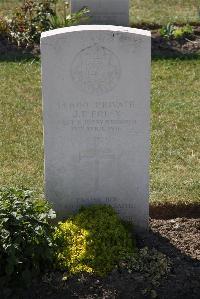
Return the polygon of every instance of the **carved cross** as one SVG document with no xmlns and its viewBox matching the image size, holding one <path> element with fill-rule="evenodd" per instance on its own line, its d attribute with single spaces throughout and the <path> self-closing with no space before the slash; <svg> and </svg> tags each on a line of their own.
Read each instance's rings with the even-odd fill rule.
<svg viewBox="0 0 200 299">
<path fill-rule="evenodd" d="M 79 153 L 79 161 L 84 160 L 93 160 L 95 164 L 95 191 L 98 191 L 100 187 L 100 182 L 99 184 L 100 178 L 100 161 L 104 159 L 110 159 L 114 160 L 115 158 L 115 154 L 112 153 L 111 149 L 101 149 L 99 145 L 100 141 L 101 138 L 95 137 L 94 139 L 94 143 L 93 147 L 89 149 L 85 152 Z"/>
</svg>

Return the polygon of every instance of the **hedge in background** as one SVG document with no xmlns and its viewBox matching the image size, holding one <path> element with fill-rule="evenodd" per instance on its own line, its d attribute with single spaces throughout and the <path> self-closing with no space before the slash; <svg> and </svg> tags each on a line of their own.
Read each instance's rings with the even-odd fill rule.
<svg viewBox="0 0 200 299">
<path fill-rule="evenodd" d="M 32 47 L 40 42 L 40 37 L 42 32 L 58 28 L 76 25 L 88 19 L 88 14 L 89 10 L 85 8 L 76 13 L 68 15 L 67 14 L 68 11 L 66 1 L 63 1 L 63 11 L 59 12 L 56 8 L 56 4 L 58 3 L 58 0 L 24 0 L 22 4 L 14 11 L 11 19 L 3 17 L 0 18 L 0 34 L 7 37 L 19 46 L 26 47 Z"/>
</svg>

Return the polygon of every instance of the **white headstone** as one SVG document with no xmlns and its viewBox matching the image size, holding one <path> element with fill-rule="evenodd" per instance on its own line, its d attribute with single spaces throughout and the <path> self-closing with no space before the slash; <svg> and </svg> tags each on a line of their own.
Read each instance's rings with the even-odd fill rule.
<svg viewBox="0 0 200 299">
<path fill-rule="evenodd" d="M 78 11 L 82 8 L 84 7 L 88 7 L 90 11 L 90 24 L 114 25 L 123 26 L 128 26 L 129 24 L 129 0 L 71 0 L 71 13 L 74 13 Z"/>
<path fill-rule="evenodd" d="M 49 201 L 53 202 L 57 213 L 65 217 L 78 210 L 80 206 L 94 204 L 108 204 L 113 206 L 125 220 L 134 222 L 138 228 L 146 228 L 148 221 L 148 183 L 149 147 L 150 123 L 149 119 L 150 93 L 150 51 L 151 46 L 150 33 L 143 30 L 112 26 L 86 25 L 53 30 L 42 34 L 41 42 L 44 127 L 45 164 L 45 174 L 46 196 Z"/>
</svg>

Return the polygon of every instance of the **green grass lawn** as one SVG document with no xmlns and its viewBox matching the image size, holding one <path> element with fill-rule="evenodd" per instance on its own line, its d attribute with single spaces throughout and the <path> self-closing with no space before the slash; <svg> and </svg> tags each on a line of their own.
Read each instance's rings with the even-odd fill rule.
<svg viewBox="0 0 200 299">
<path fill-rule="evenodd" d="M 23 0 L 0 0 L 0 15 L 11 15 L 12 12 L 16 7 L 20 2 L 21 4 Z"/>
<path fill-rule="evenodd" d="M 36 62 L 4 62 L 0 63 L 0 137 L 0 164 L 1 174 L 0 185 L 24 185 L 35 189 L 41 193 L 42 189 L 43 162 L 42 133 L 41 104 L 40 75 L 40 64 Z"/>
<path fill-rule="evenodd" d="M 156 203 L 159 202 L 200 202 L 200 136 L 199 132 L 200 126 L 200 112 L 199 108 L 200 98 L 200 59 L 195 60 L 159 60 L 153 62 L 152 79 L 152 143 L 151 166 L 151 201 Z"/>
<path fill-rule="evenodd" d="M 151 175 L 151 203 L 158 203 L 190 203 L 199 201 L 200 187 L 200 155 L 199 151 L 200 145 L 200 136 L 199 132 L 200 124 L 199 109 L 200 93 L 199 89 L 200 83 L 200 59 L 183 61 L 178 60 L 153 60 L 152 65 L 152 130 Z M 42 110 L 40 72 L 40 61 L 29 60 L 25 61 L 12 62 L 4 61 L 0 62 L 0 167 L 1 171 L 0 186 L 22 185 L 36 190 L 38 194 L 43 194 L 43 175 Z"/>
<path fill-rule="evenodd" d="M 14 11 L 16 7 L 20 7 L 18 6 L 23 3 L 24 0 L 0 0 L 0 15 L 6 15 L 11 16 L 13 11 Z M 62 9 L 64 4 L 64 0 L 58 0 L 58 6 L 61 11 L 63 11 Z"/>
<path fill-rule="evenodd" d="M 149 22 L 152 23 L 165 24 L 168 22 L 181 22 L 179 23 L 186 22 L 200 22 L 200 0 L 140 0 L 130 0 L 130 22 L 133 23 Z M 22 3 L 24 0 L 0 0 L 0 14 L 11 14 L 12 9 L 16 7 L 18 3 Z M 60 4 L 63 0 L 59 0 Z"/>
<path fill-rule="evenodd" d="M 148 23 L 167 24 L 169 22 L 185 23 L 188 22 L 200 22 L 200 0 L 140 0 L 130 0 L 131 7 L 130 10 L 130 23 L 139 23 L 143 22 Z"/>
</svg>

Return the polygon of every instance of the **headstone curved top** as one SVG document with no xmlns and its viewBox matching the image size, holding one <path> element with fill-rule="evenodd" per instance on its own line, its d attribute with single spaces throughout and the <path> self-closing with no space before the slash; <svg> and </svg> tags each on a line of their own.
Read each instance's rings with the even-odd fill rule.
<svg viewBox="0 0 200 299">
<path fill-rule="evenodd" d="M 90 18 L 89 22 L 90 24 L 109 25 L 128 26 L 129 24 L 129 0 L 71 0 L 71 13 L 74 13 L 78 11 L 84 7 L 88 7 L 90 12 L 89 14 Z"/>
<path fill-rule="evenodd" d="M 133 221 L 137 227 L 146 228 L 148 221 L 148 189 L 149 135 L 150 75 L 151 47 L 150 32 L 126 27 L 93 25 L 86 25 L 59 29 L 43 33 L 41 39 L 44 130 L 45 162 L 45 186 L 47 199 L 54 203 L 55 208 L 58 214 L 65 216 L 78 210 L 81 205 L 100 204 L 108 204 L 113 206 L 123 219 Z"/>
</svg>

